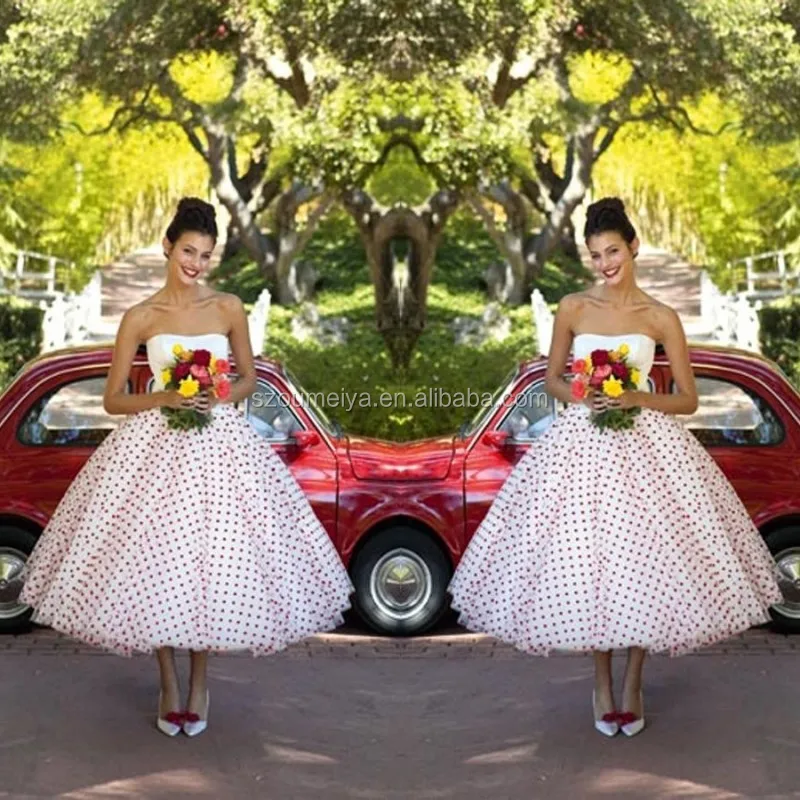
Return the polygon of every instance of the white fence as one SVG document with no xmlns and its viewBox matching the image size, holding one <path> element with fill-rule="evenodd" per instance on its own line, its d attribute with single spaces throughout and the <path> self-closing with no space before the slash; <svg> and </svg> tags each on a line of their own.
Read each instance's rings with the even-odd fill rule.
<svg viewBox="0 0 800 800">
<path fill-rule="evenodd" d="M 39 304 L 45 311 L 42 327 L 43 331 L 42 352 L 87 341 L 99 323 L 101 313 L 102 273 L 98 269 L 85 288 L 79 293 L 54 292 L 51 300 L 42 299 Z"/>
<path fill-rule="evenodd" d="M 266 335 L 266 327 L 269 315 L 271 295 L 268 289 L 264 289 L 260 294 L 253 308 L 248 315 L 248 323 L 250 339 L 254 355 L 259 355 L 263 353 Z"/>
<path fill-rule="evenodd" d="M 701 273 L 701 315 L 705 326 L 715 341 L 753 351 L 760 352 L 758 310 L 761 306 L 761 300 L 751 300 L 747 292 L 729 293 L 722 293 L 704 269 Z"/>
<path fill-rule="evenodd" d="M 554 320 L 554 316 L 547 304 L 543 296 L 538 289 L 534 289 L 531 295 L 531 306 L 538 347 L 542 355 L 548 355 L 551 344 Z"/>
<path fill-rule="evenodd" d="M 745 294 L 749 300 L 765 300 L 800 294 L 800 270 L 794 262 L 796 255 L 781 250 L 755 254 L 728 262 L 728 269 L 732 272 L 737 287 L 746 286 Z"/>
<path fill-rule="evenodd" d="M 15 251 L 15 262 L 13 270 L 9 270 L 0 265 L 0 295 L 10 295 L 35 300 L 52 300 L 56 297 L 57 269 L 61 264 L 68 270 L 73 268 L 74 263 L 53 256 L 30 251 Z"/>
</svg>

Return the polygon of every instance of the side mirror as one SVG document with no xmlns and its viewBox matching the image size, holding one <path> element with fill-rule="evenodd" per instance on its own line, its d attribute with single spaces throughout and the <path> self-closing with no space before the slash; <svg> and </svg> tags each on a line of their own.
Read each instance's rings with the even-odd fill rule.
<svg viewBox="0 0 800 800">
<path fill-rule="evenodd" d="M 486 431 L 481 438 L 483 443 L 489 446 L 496 447 L 501 447 L 505 445 L 509 442 L 509 434 L 505 431 Z"/>
<path fill-rule="evenodd" d="M 290 442 L 301 448 L 310 447 L 320 442 L 320 436 L 316 431 L 306 430 L 297 430 L 290 438 Z"/>
</svg>

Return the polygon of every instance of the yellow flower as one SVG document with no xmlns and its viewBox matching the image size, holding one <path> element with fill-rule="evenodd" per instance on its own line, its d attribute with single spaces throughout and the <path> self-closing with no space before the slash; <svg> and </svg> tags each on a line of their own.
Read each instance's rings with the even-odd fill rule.
<svg viewBox="0 0 800 800">
<path fill-rule="evenodd" d="M 612 362 L 617 362 L 620 360 L 621 356 L 620 352 L 616 350 L 613 350 L 609 352 L 609 360 Z"/>
<path fill-rule="evenodd" d="M 592 363 L 591 357 L 587 357 L 585 360 L 585 373 L 589 375 L 591 375 L 594 369 Z"/>
<path fill-rule="evenodd" d="M 638 386 L 640 381 L 641 375 L 640 371 L 636 368 L 632 368 L 630 372 L 630 378 L 632 382 Z"/>
<path fill-rule="evenodd" d="M 193 357 L 193 351 L 189 350 L 184 350 L 180 353 L 179 357 L 181 361 L 188 362 L 192 361 Z"/>
<path fill-rule="evenodd" d="M 172 351 L 172 353 L 176 356 L 180 357 L 183 352 L 183 346 L 178 343 L 177 343 L 173 346 Z"/>
<path fill-rule="evenodd" d="M 183 396 L 187 398 L 193 397 L 198 393 L 200 386 L 199 382 L 192 377 L 188 377 L 180 381 L 178 392 Z"/>
<path fill-rule="evenodd" d="M 619 354 L 623 357 L 627 356 L 629 354 L 630 350 L 629 346 L 626 344 L 622 344 L 619 349 Z"/>
<path fill-rule="evenodd" d="M 614 377 L 610 377 L 604 381 L 602 385 L 603 391 L 608 397 L 615 398 L 620 396 L 624 391 L 623 385 L 621 381 Z"/>
<path fill-rule="evenodd" d="M 168 368 L 164 368 L 161 373 L 161 379 L 162 383 L 166 385 L 171 381 L 172 377 L 172 370 Z"/>
<path fill-rule="evenodd" d="M 212 354 L 210 358 L 209 367 L 209 373 L 213 375 L 215 371 L 216 367 L 216 364 L 217 360 L 213 354 Z"/>
</svg>

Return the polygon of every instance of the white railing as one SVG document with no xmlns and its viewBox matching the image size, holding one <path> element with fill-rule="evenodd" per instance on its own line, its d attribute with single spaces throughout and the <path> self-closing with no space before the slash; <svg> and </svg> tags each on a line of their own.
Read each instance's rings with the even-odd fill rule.
<svg viewBox="0 0 800 800">
<path fill-rule="evenodd" d="M 262 354 L 264 349 L 266 336 L 266 328 L 269 316 L 269 312 L 271 299 L 271 295 L 268 289 L 264 289 L 260 294 L 254 306 L 248 315 L 248 326 L 250 339 L 254 355 L 258 355 Z"/>
<path fill-rule="evenodd" d="M 746 295 L 750 300 L 765 299 L 773 299 L 785 296 L 800 294 L 800 269 L 787 267 L 787 262 L 792 260 L 793 255 L 783 250 L 760 253 L 734 260 L 728 263 L 728 269 L 734 272 L 734 280 L 738 287 L 742 282 L 746 285 Z M 759 268 L 763 262 L 767 262 L 767 266 L 772 265 L 772 269 Z M 742 276 L 742 265 L 745 271 Z"/>
<path fill-rule="evenodd" d="M 531 295 L 531 305 L 533 320 L 538 345 L 541 355 L 549 355 L 552 338 L 554 320 L 554 316 L 541 293 L 538 289 L 534 289 Z"/>
<path fill-rule="evenodd" d="M 0 295 L 11 295 L 36 300 L 53 300 L 56 295 L 57 269 L 58 265 L 63 265 L 68 269 L 73 269 L 74 263 L 51 255 L 28 251 L 15 251 L 15 264 L 13 270 L 7 270 L 0 264 Z M 31 266 L 36 262 L 42 262 L 44 269 L 35 269 Z"/>
<path fill-rule="evenodd" d="M 700 275 L 701 289 L 701 315 L 705 326 L 709 331 L 713 339 L 720 343 L 760 352 L 759 333 L 760 329 L 758 310 L 761 306 L 761 300 L 750 300 L 750 292 L 722 293 L 706 271 L 702 270 Z"/>
<path fill-rule="evenodd" d="M 51 299 L 39 299 L 40 306 L 45 310 L 42 326 L 42 351 L 52 350 L 72 344 L 77 344 L 88 340 L 92 332 L 96 327 L 101 315 L 102 274 L 99 269 L 80 293 L 72 293 L 54 292 Z"/>
</svg>

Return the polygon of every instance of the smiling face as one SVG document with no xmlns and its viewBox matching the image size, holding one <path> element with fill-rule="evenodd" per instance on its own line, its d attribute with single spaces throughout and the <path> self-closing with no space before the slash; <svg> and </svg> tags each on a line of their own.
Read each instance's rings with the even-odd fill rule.
<svg viewBox="0 0 800 800">
<path fill-rule="evenodd" d="M 592 235 L 588 240 L 587 245 L 590 253 L 593 268 L 597 275 L 609 286 L 617 286 L 632 278 L 634 265 L 633 256 L 638 250 L 639 240 L 635 239 L 630 243 L 626 242 L 620 233 L 616 231 L 606 231 Z"/>
<path fill-rule="evenodd" d="M 165 238 L 163 243 L 168 259 L 168 271 L 172 272 L 180 283 L 187 286 L 192 285 L 205 276 L 209 270 L 212 255 L 215 243 L 210 235 L 193 231 L 185 231 L 178 238 L 174 244 Z"/>
</svg>

